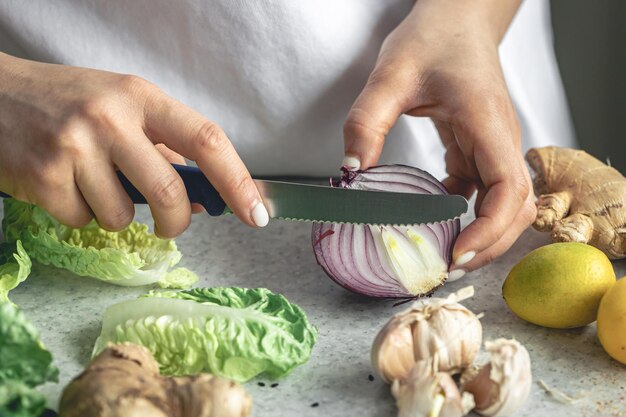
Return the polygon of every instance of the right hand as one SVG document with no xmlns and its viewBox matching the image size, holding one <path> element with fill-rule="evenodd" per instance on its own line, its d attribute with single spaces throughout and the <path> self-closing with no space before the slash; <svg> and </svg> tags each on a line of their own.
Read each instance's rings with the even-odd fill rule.
<svg viewBox="0 0 626 417">
<path fill-rule="evenodd" d="M 165 238 L 175 237 L 184 231 L 190 223 L 191 208 L 184 185 L 170 163 L 184 161 L 181 155 L 196 162 L 227 204 L 242 221 L 251 226 L 264 226 L 267 222 L 267 214 L 257 189 L 249 173 L 225 134 L 219 126 L 167 95 L 150 83 L 138 77 L 90 69 L 33 62 L 0 54 L 0 190 L 20 200 L 39 205 L 64 224 L 73 227 L 85 226 L 94 216 L 103 228 L 113 231 L 126 227 L 134 218 L 134 207 L 115 174 L 116 169 L 120 169 L 147 199 L 155 222 L 155 234 Z"/>
</svg>

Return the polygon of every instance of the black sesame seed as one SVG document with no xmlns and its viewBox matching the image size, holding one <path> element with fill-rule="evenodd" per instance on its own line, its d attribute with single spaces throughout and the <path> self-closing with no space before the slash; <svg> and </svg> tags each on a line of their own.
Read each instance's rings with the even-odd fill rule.
<svg viewBox="0 0 626 417">
<path fill-rule="evenodd" d="M 265 387 L 265 383 L 261 382 L 258 382 L 258 386 L 263 387 Z"/>
<path fill-rule="evenodd" d="M 312 402 L 311 407 L 318 407 L 319 405 L 319 403 L 317 402 L 313 403 Z"/>
<path fill-rule="evenodd" d="M 273 388 L 274 388 L 278 386 L 280 384 L 276 383 L 274 383 L 269 386 Z"/>
<path fill-rule="evenodd" d="M 369 376 L 368 374 L 368 380 L 370 381 L 374 381 L 375 377 L 374 379 L 374 376 L 370 374 Z"/>
</svg>

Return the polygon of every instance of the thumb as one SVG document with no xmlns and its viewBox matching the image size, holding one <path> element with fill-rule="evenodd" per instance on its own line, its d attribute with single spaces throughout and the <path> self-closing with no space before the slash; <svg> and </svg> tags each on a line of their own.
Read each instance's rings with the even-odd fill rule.
<svg viewBox="0 0 626 417">
<path fill-rule="evenodd" d="M 351 109 L 344 124 L 344 149 L 345 157 L 342 165 L 354 169 L 366 169 L 376 164 L 381 153 L 385 138 L 389 131 L 403 111 L 399 97 L 399 84 L 389 76 L 381 76 L 375 69 L 363 90 L 356 100 Z"/>
</svg>

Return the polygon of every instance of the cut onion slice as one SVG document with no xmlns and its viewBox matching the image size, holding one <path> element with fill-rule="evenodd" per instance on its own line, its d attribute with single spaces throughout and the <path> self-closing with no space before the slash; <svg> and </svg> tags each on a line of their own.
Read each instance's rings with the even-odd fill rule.
<svg viewBox="0 0 626 417">
<path fill-rule="evenodd" d="M 317 262 L 331 279 L 350 291 L 374 297 L 403 298 L 415 298 L 431 294 L 446 281 L 452 256 L 452 248 L 460 230 L 460 219 L 455 219 L 445 222 L 404 227 L 394 226 L 355 225 L 324 223 L 314 223 L 312 231 L 312 243 Z M 365 171 L 349 171 L 344 169 L 340 180 L 330 184 L 336 187 L 358 189 L 427 194 L 448 194 L 443 184 L 423 170 L 403 165 L 389 165 L 370 168 Z"/>
</svg>

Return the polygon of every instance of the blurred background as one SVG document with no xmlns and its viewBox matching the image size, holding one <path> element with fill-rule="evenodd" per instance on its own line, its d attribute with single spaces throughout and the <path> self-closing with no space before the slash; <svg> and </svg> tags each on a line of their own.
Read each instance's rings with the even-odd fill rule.
<svg viewBox="0 0 626 417">
<path fill-rule="evenodd" d="M 550 0 L 555 50 L 579 146 L 604 161 L 608 158 L 617 169 L 626 175 L 626 132 L 622 131 L 626 118 L 626 0 Z M 6 49 L 6 34 L 0 32 L 0 44 L 5 52 L 19 56 L 23 56 L 22 50 Z"/>
<path fill-rule="evenodd" d="M 626 175 L 626 135 L 623 130 L 626 120 L 626 0 L 552 0 L 551 5 L 555 50 L 568 100 L 579 146 L 602 160 L 610 157 L 611 164 Z"/>
</svg>

